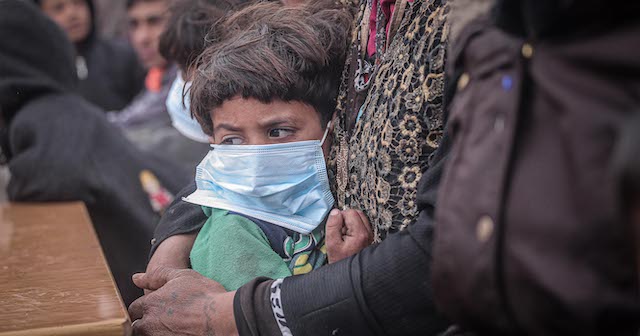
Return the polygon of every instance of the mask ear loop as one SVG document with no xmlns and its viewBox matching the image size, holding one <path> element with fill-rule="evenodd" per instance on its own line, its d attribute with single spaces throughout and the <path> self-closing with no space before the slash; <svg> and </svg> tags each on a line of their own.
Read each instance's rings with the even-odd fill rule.
<svg viewBox="0 0 640 336">
<path fill-rule="evenodd" d="M 331 121 L 329 121 L 327 125 L 326 129 L 323 136 L 321 140 L 320 146 L 322 146 L 328 135 L 329 130 L 331 126 Z"/>
</svg>

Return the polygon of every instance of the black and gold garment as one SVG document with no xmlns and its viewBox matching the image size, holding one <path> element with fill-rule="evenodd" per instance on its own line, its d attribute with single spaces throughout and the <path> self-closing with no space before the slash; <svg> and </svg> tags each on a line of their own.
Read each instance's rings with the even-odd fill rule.
<svg viewBox="0 0 640 336">
<path fill-rule="evenodd" d="M 389 44 L 385 38 L 386 22 L 378 23 L 376 38 L 377 50 L 374 61 L 367 60 L 366 47 L 369 31 L 370 2 L 364 1 L 361 5 L 353 35 L 353 43 L 346 64 L 337 105 L 337 119 L 331 156 L 328 163 L 331 181 L 335 181 L 334 189 L 339 208 L 352 208 L 364 210 L 371 222 L 377 243 L 385 238 L 388 233 L 404 229 L 417 218 L 416 192 L 418 181 L 428 166 L 429 157 L 440 141 L 443 130 L 443 99 L 445 58 L 448 29 L 446 19 L 449 9 L 446 0 L 417 0 L 413 2 L 398 0 L 389 27 Z M 366 62 L 372 62 L 374 66 L 365 82 L 366 90 L 362 89 L 363 80 L 360 75 Z"/>
</svg>

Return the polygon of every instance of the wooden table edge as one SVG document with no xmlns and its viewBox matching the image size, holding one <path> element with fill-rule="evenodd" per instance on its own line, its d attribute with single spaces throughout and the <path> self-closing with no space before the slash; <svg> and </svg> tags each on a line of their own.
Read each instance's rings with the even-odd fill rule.
<svg viewBox="0 0 640 336">
<path fill-rule="evenodd" d="M 80 201 L 72 201 L 68 202 L 58 202 L 54 204 L 75 206 L 79 207 L 83 215 L 90 225 L 89 228 L 99 245 L 99 252 L 115 290 L 115 293 L 120 301 L 120 305 L 125 317 L 101 321 L 64 326 L 54 327 L 45 327 L 25 330 L 5 331 L 0 331 L 0 336 L 30 336 L 69 335 L 73 336 L 80 335 L 87 335 L 87 333 L 91 333 L 95 335 L 121 335 L 126 336 L 131 335 L 131 325 L 127 309 L 124 306 L 122 298 L 118 290 L 110 268 L 107 262 L 92 221 L 85 203 Z M 38 203 L 30 203 L 9 203 L 11 204 L 32 205 Z"/>
<path fill-rule="evenodd" d="M 71 336 L 82 335 L 120 335 L 127 336 L 131 334 L 131 326 L 128 318 L 122 319 L 114 319 L 97 322 L 73 325 L 54 327 L 48 327 L 26 330 L 20 330 L 4 332 L 0 332 L 0 336 L 34 336 L 67 335 Z"/>
<path fill-rule="evenodd" d="M 96 231 L 85 203 L 83 202 L 68 202 L 79 204 L 80 208 L 82 209 L 83 215 L 90 225 L 89 228 L 92 232 L 95 238 L 99 245 L 99 251 L 104 265 L 105 265 L 113 286 L 114 286 L 115 292 L 117 296 L 124 315 L 129 321 L 129 317 L 127 307 L 125 307 L 124 302 L 120 293 L 118 289 L 110 267 L 107 261 L 102 245 L 100 242 Z"/>
</svg>

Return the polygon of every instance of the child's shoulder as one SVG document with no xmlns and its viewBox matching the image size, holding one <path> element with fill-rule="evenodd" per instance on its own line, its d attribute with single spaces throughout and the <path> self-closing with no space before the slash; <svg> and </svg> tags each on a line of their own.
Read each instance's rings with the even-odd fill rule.
<svg viewBox="0 0 640 336">
<path fill-rule="evenodd" d="M 269 240 L 261 228 L 248 218 L 239 214 L 227 210 L 207 207 L 203 207 L 202 209 L 208 218 L 198 235 L 198 239 L 203 240 L 215 240 L 222 239 L 227 240 L 240 239 L 244 240 L 249 239 L 254 239 L 268 243 Z"/>
<path fill-rule="evenodd" d="M 277 253 L 284 257 L 287 257 L 283 248 L 285 241 L 300 235 L 292 231 L 266 221 L 232 211 L 222 209 L 203 207 L 203 209 L 209 218 L 203 229 L 207 231 L 207 234 L 214 232 L 219 235 L 221 231 L 235 231 L 230 234 L 237 235 L 237 231 L 249 232 L 252 236 L 260 237 L 268 242 Z"/>
<path fill-rule="evenodd" d="M 201 207 L 206 216 L 210 219 L 213 217 L 214 218 L 223 217 L 227 215 L 229 211 L 227 210 L 209 207 L 207 206 L 203 206 Z"/>
<path fill-rule="evenodd" d="M 242 215 L 228 210 L 208 207 L 203 206 L 203 210 L 205 214 L 210 222 L 223 222 L 228 225 L 232 224 L 242 226 L 250 226 L 255 227 L 256 225 L 251 219 L 246 217 Z"/>
</svg>

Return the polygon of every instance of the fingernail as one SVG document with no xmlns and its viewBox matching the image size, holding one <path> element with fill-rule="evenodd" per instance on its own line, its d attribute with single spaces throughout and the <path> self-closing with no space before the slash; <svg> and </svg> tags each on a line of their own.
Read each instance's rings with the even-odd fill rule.
<svg viewBox="0 0 640 336">
<path fill-rule="evenodd" d="M 332 211 L 331 209 L 330 216 L 335 216 L 339 215 L 340 211 L 341 210 L 335 209 L 333 209 Z"/>
<path fill-rule="evenodd" d="M 135 282 L 135 280 L 139 280 L 142 277 L 143 273 L 135 273 L 137 274 L 133 274 L 132 278 Z"/>
</svg>

